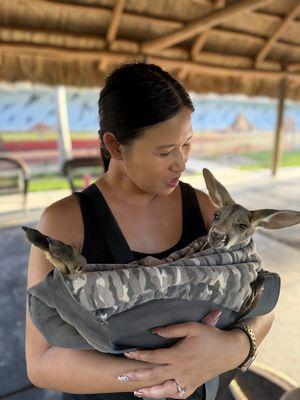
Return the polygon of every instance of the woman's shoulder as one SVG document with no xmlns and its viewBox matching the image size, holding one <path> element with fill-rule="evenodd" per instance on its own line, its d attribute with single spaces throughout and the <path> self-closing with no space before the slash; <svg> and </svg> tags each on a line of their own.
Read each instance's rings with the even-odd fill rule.
<svg viewBox="0 0 300 400">
<path fill-rule="evenodd" d="M 210 198 L 208 194 L 203 191 L 199 189 L 194 187 L 191 185 L 194 190 L 196 194 L 201 213 L 207 230 L 209 230 L 214 218 L 214 213 L 216 212 L 217 208 L 213 203 Z"/>
<path fill-rule="evenodd" d="M 80 208 L 79 201 L 76 195 L 74 193 L 54 202 L 45 208 L 38 223 L 37 228 L 39 230 L 44 234 L 71 245 L 79 248 L 82 246 L 83 234 L 83 223 Z"/>
</svg>

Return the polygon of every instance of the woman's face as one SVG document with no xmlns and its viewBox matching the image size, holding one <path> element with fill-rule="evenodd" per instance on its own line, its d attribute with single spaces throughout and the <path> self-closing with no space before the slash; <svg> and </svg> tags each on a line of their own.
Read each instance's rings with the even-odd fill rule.
<svg viewBox="0 0 300 400">
<path fill-rule="evenodd" d="M 185 165 L 188 159 L 193 134 L 191 124 L 191 110 L 184 108 L 179 113 L 170 119 L 145 130 L 144 134 L 140 137 L 135 139 L 132 144 L 123 161 L 123 167 L 128 179 L 143 191 L 150 193 L 164 194 L 167 195 L 171 193 L 178 184 L 178 180 L 185 169 Z"/>
</svg>

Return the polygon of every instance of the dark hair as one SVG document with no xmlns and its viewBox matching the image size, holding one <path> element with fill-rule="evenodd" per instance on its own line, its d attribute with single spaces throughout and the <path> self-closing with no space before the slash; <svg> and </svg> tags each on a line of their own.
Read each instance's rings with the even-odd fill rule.
<svg viewBox="0 0 300 400">
<path fill-rule="evenodd" d="M 155 64 L 149 64 L 141 62 L 132 62 L 123 64 L 116 69 L 106 78 L 104 87 L 101 91 L 98 103 L 98 107 L 100 128 L 98 132 L 100 139 L 100 148 L 104 166 L 104 170 L 107 171 L 110 159 L 110 154 L 106 148 L 102 140 L 104 132 L 112 132 L 121 144 L 130 146 L 133 140 L 143 134 L 143 129 L 171 118 L 185 107 L 189 108 L 193 113 L 194 107 L 191 98 L 183 86 L 167 72 Z"/>
</svg>

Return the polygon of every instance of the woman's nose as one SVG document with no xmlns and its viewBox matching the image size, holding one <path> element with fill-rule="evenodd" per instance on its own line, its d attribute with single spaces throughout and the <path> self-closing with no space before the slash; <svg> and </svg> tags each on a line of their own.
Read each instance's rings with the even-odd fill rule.
<svg viewBox="0 0 300 400">
<path fill-rule="evenodd" d="M 185 169 L 185 164 L 187 160 L 186 159 L 186 155 L 184 154 L 179 153 L 173 165 L 173 169 L 176 169 L 176 171 L 183 172 Z"/>
</svg>

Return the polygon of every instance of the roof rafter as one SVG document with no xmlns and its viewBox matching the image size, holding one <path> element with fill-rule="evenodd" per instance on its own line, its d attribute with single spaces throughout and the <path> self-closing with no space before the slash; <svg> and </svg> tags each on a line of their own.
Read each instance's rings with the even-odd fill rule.
<svg viewBox="0 0 300 400">
<path fill-rule="evenodd" d="M 196 56 L 202 49 L 209 35 L 210 30 L 209 28 L 206 30 L 201 34 L 196 39 L 192 47 L 191 48 L 191 59 L 194 60 Z M 219 9 L 225 7 L 226 3 L 226 0 L 214 0 L 214 1 L 213 5 L 214 9 Z"/>
<path fill-rule="evenodd" d="M 107 42 L 110 43 L 116 38 L 118 30 L 120 25 L 122 14 L 125 4 L 125 0 L 115 0 L 114 6 L 111 17 L 106 37 Z"/>
<path fill-rule="evenodd" d="M 256 63 L 265 59 L 273 44 L 282 36 L 284 32 L 287 28 L 290 21 L 294 19 L 300 11 L 300 6 L 298 3 L 284 19 L 281 24 L 276 30 L 273 35 L 269 38 L 265 44 L 259 52 L 256 57 Z"/>
<path fill-rule="evenodd" d="M 229 5 L 225 8 L 216 10 L 205 16 L 193 22 L 189 23 L 184 27 L 175 32 L 166 35 L 160 38 L 142 43 L 141 48 L 143 52 L 148 53 L 154 50 L 160 50 L 190 38 L 202 32 L 223 22 L 229 18 L 237 15 L 246 11 L 252 10 L 271 1 L 269 0 L 240 0 L 240 1 Z"/>
<path fill-rule="evenodd" d="M 84 42 L 88 40 L 91 46 L 95 51 L 108 49 L 105 46 L 105 39 L 93 34 L 87 34 L 83 35 L 78 33 L 59 33 L 53 29 L 45 29 L 11 28 L 0 28 L 0 38 L 3 44 L 11 45 L 15 46 L 16 44 L 12 39 L 14 31 L 17 35 L 17 43 L 24 46 L 29 45 L 39 46 L 43 50 L 46 38 L 52 40 L 52 36 L 58 39 L 58 43 L 69 43 L 64 48 L 69 48 L 81 50 L 84 46 Z M 201 56 L 195 54 L 195 62 L 201 61 L 211 65 L 238 66 L 242 68 L 249 68 L 253 66 L 253 59 L 249 57 L 238 55 L 223 54 L 206 51 L 202 51 Z M 140 53 L 139 43 L 132 40 L 128 40 L 116 39 L 110 51 L 115 52 L 120 52 L 124 51 L 130 53 L 134 56 L 139 55 L 143 57 Z M 189 50 L 184 47 L 177 46 L 152 54 L 156 56 L 162 55 L 164 57 L 179 59 L 183 61 L 190 59 Z M 258 68 L 269 70 L 281 70 L 281 64 L 273 61 L 260 62 Z M 21 44 L 18 38 L 21 36 L 27 38 Z M 58 45 L 48 46 L 55 49 Z M 37 37 L 40 42 L 34 42 Z M 4 47 L 4 49 L 9 49 L 9 47 Z M 297 49 L 300 50 L 300 45 Z M 182 77 L 185 75 L 182 72 Z"/>
<path fill-rule="evenodd" d="M 116 0 L 114 4 L 114 7 L 111 16 L 106 36 L 106 42 L 109 48 L 112 43 L 115 39 L 120 25 L 122 14 L 125 4 L 125 0 Z M 103 71 L 105 71 L 107 67 L 107 64 L 105 60 L 101 60 L 103 61 L 100 61 L 99 68 Z"/>
<path fill-rule="evenodd" d="M 168 27 L 175 30 L 184 27 L 185 23 L 181 22 L 154 16 L 140 15 L 131 12 L 123 11 L 123 18 L 131 18 L 135 22 L 142 22 L 159 26 Z M 112 10 L 102 7 L 97 7 L 88 5 L 84 5 L 76 3 L 62 3 L 58 0 L 35 0 L 37 2 L 39 1 L 41 4 L 46 3 L 48 6 L 55 5 L 67 10 L 70 12 L 78 10 L 84 12 L 91 11 L 89 12 L 97 13 L 106 17 L 111 15 Z M 264 36 L 255 35 L 250 33 L 233 30 L 231 31 L 226 28 L 214 28 L 210 31 L 215 32 L 233 33 L 240 36 L 244 35 L 250 40 L 265 40 Z M 279 23 L 282 22 L 283 18 L 279 16 L 258 10 L 250 10 L 251 14 L 255 15 L 256 18 L 265 18 L 275 23 Z M 201 4 L 212 5 L 211 0 L 192 0 Z M 290 24 L 294 24 L 300 28 L 300 21 L 293 20 Z"/>
<path fill-rule="evenodd" d="M 100 6 L 98 7 L 94 6 L 68 2 L 69 3 L 61 3 L 60 0 L 35 0 L 36 4 L 38 1 L 42 4 L 47 2 L 48 6 L 56 5 L 71 12 L 73 11 L 80 10 L 84 12 L 88 11 L 95 12 L 105 15 L 111 14 L 112 10 Z M 161 25 L 165 27 L 168 26 L 173 29 L 179 28 L 185 25 L 184 23 L 161 17 L 153 16 L 141 15 L 130 12 L 123 12 L 123 16 L 132 18 L 138 21 L 143 21 L 146 23 L 152 24 Z M 257 18 L 264 18 L 276 23 L 280 23 L 283 19 L 281 16 L 269 13 L 259 10 L 249 10 Z M 204 5 L 208 5 L 213 6 L 212 0 L 192 0 L 195 2 Z M 291 22 L 300 27 L 300 21 L 295 21 Z"/>
<path fill-rule="evenodd" d="M 142 57 L 144 56 L 139 53 L 135 54 L 122 52 L 111 52 L 107 50 L 94 50 L 72 49 L 67 49 L 64 47 L 41 46 L 37 45 L 6 44 L 0 43 L 0 52 L 21 56 L 32 56 L 54 60 L 69 61 L 73 59 L 78 60 L 94 60 L 98 61 L 103 58 L 113 62 L 118 63 Z M 285 75 L 300 83 L 300 74 L 292 72 L 243 68 L 236 67 L 234 68 L 229 68 L 221 66 L 204 64 L 202 63 L 177 59 L 170 59 L 153 55 L 148 57 L 148 62 L 159 63 L 159 65 L 169 67 L 177 70 L 179 66 L 186 69 L 190 72 L 236 77 L 241 77 L 258 78 L 274 80 L 282 79 Z"/>
<path fill-rule="evenodd" d="M 287 66 L 287 70 L 290 72 L 299 72 L 300 70 L 300 63 L 295 63 L 291 64 Z"/>
</svg>

